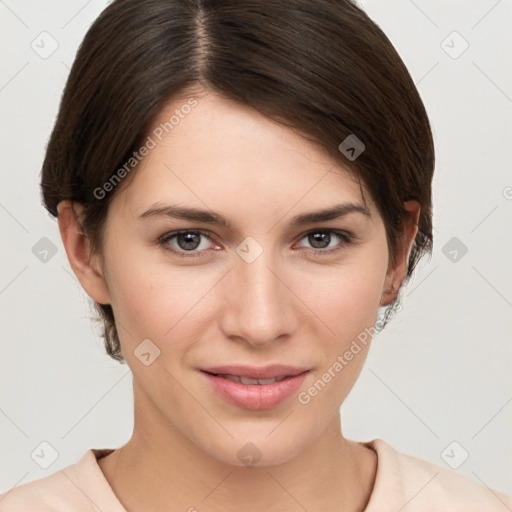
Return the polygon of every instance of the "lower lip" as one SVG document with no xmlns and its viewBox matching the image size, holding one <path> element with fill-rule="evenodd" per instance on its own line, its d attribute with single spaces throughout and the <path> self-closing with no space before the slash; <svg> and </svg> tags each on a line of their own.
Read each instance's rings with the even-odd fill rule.
<svg viewBox="0 0 512 512">
<path fill-rule="evenodd" d="M 304 381 L 309 372 L 309 370 L 295 376 L 291 376 L 271 384 L 259 385 L 247 385 L 220 377 L 201 371 L 216 392 L 228 402 L 241 408 L 253 410 L 260 410 L 269 409 L 277 406 L 297 391 Z"/>
</svg>

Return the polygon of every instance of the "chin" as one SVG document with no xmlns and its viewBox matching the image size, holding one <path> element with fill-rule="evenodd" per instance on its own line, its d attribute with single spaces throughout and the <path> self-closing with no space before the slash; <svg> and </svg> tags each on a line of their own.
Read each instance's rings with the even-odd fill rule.
<svg viewBox="0 0 512 512">
<path fill-rule="evenodd" d="M 273 434 L 267 437 L 267 430 L 263 431 L 259 428 L 251 435 L 237 436 L 227 439 L 225 443 L 212 445 L 211 441 L 201 448 L 212 457 L 220 461 L 233 466 L 242 467 L 270 467 L 286 463 L 294 459 L 302 450 L 306 448 L 307 443 L 299 443 L 296 435 L 289 435 L 283 436 L 284 431 L 273 439 Z M 288 442 L 283 442 L 284 438 Z"/>
</svg>

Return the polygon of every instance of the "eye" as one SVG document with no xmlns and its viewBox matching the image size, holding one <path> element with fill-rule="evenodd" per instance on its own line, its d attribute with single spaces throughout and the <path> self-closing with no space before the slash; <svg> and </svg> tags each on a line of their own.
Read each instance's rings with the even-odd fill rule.
<svg viewBox="0 0 512 512">
<path fill-rule="evenodd" d="M 165 249 L 170 251 L 181 257 L 196 257 L 201 255 L 200 253 L 208 249 L 208 243 L 203 243 L 200 237 L 202 237 L 211 243 L 211 238 L 208 233 L 198 230 L 181 230 L 163 235 L 159 240 L 160 245 Z"/>
<path fill-rule="evenodd" d="M 307 242 L 311 245 L 313 253 L 320 254 L 330 254 L 339 251 L 352 242 L 353 238 L 349 233 L 342 231 L 330 229 L 316 229 L 305 234 L 301 239 L 302 240 L 307 239 Z"/>
<path fill-rule="evenodd" d="M 158 239 L 158 243 L 166 250 L 171 252 L 175 255 L 181 257 L 199 257 L 212 246 L 213 241 L 209 233 L 199 230 L 181 230 L 165 234 Z M 306 239 L 311 246 L 311 251 L 316 255 L 322 255 L 331 254 L 341 250 L 353 242 L 354 237 L 350 234 L 344 231 L 329 229 L 317 229 L 308 232 L 299 239 L 302 240 Z M 220 246 L 214 245 L 215 250 Z"/>
</svg>

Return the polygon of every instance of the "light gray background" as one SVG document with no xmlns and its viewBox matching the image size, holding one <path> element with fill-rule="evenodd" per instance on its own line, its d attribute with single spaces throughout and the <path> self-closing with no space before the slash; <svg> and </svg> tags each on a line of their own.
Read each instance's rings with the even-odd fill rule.
<svg viewBox="0 0 512 512">
<path fill-rule="evenodd" d="M 512 73 L 510 69 L 512 1 L 369 0 L 359 3 L 387 34 L 404 60 L 419 89 L 431 120 L 437 151 L 434 206 L 435 248 L 431 261 L 424 260 L 407 291 L 402 312 L 375 340 L 364 370 L 341 411 L 345 436 L 361 441 L 380 437 L 399 450 L 441 465 L 458 465 L 468 451 L 470 457 L 457 468 L 463 475 L 512 496 L 512 347 L 510 336 L 512 309 L 511 233 L 512 187 L 511 162 Z M 0 0 L 1 65 L 0 74 L 1 144 L 0 231 L 1 239 L 0 294 L 1 336 L 0 381 L 0 493 L 18 484 L 38 479 L 74 462 L 89 448 L 116 447 L 127 441 L 133 430 L 131 372 L 104 355 L 103 344 L 90 318 L 89 300 L 71 271 L 55 223 L 41 206 L 38 180 L 45 148 L 57 111 L 60 96 L 80 40 L 107 2 L 52 0 L 43 2 Z M 41 469 L 30 455 L 45 440 L 60 454 L 49 468 Z M 45 236 L 57 246 L 57 253 L 44 264 L 31 250 Z M 51 49 L 49 36 L 38 36 L 46 30 L 60 45 L 52 55 L 43 60 L 30 45 Z M 454 262 L 453 247 L 442 248 L 455 236 L 469 249 Z M 465 42 L 451 33 L 456 30 L 470 46 L 459 56 Z"/>
</svg>

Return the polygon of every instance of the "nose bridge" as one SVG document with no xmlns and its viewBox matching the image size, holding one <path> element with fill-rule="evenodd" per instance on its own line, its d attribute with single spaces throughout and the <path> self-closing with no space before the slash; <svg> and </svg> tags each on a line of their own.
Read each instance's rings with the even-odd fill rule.
<svg viewBox="0 0 512 512">
<path fill-rule="evenodd" d="M 251 344 L 261 346 L 269 343 L 281 335 L 290 333 L 293 326 L 291 325 L 290 293 L 277 276 L 275 258 L 272 257 L 271 251 L 263 251 L 257 258 L 250 262 L 242 256 L 236 261 L 229 285 L 227 302 L 228 308 L 224 317 L 225 335 L 241 337 Z"/>
</svg>

